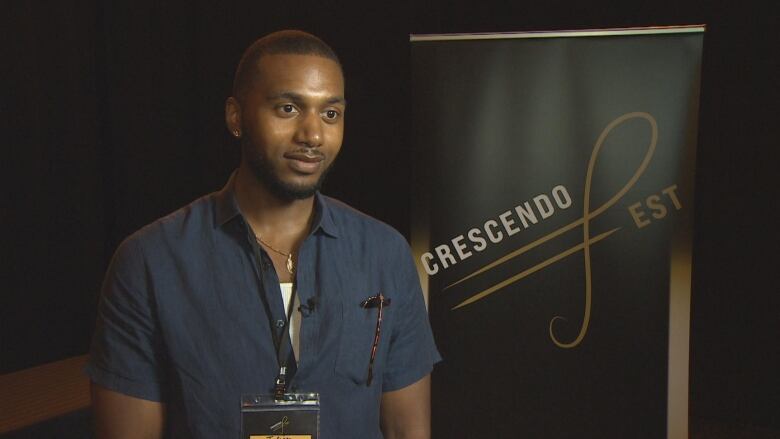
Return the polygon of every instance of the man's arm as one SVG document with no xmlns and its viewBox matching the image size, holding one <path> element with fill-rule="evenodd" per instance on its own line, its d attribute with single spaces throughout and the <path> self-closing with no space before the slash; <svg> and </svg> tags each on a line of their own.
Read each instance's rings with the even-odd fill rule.
<svg viewBox="0 0 780 439">
<path fill-rule="evenodd" d="M 92 402 L 96 439 L 159 439 L 163 437 L 165 407 L 161 402 L 150 401 L 129 396 L 113 391 L 92 383 Z"/>
<path fill-rule="evenodd" d="M 385 439 L 430 439 L 430 375 L 427 375 L 418 381 L 408 386 L 398 390 L 383 393 L 381 400 L 380 425 Z"/>
</svg>

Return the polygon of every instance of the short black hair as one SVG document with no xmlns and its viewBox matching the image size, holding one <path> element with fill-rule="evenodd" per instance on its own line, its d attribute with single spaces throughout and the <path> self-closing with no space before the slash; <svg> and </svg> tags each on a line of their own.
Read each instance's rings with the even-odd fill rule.
<svg viewBox="0 0 780 439">
<path fill-rule="evenodd" d="M 309 33 L 298 30 L 282 30 L 267 35 L 257 40 L 246 49 L 238 65 L 234 79 L 232 93 L 235 98 L 242 102 L 247 92 L 251 87 L 253 79 L 258 75 L 257 64 L 261 57 L 267 55 L 291 54 L 320 56 L 335 61 L 341 69 L 341 63 L 333 49 L 319 38 Z"/>
</svg>

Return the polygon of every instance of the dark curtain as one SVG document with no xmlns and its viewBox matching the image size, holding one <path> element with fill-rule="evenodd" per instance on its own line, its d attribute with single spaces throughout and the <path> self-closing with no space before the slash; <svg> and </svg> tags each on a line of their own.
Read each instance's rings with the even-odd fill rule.
<svg viewBox="0 0 780 439">
<path fill-rule="evenodd" d="M 219 189 L 238 162 L 238 151 L 223 127 L 223 104 L 230 91 L 233 71 L 244 48 L 260 35 L 283 28 L 301 28 L 323 37 L 341 55 L 347 78 L 347 130 L 343 152 L 324 190 L 409 234 L 410 163 L 416 158 L 408 145 L 408 33 L 507 31 L 707 23 L 696 181 L 691 383 L 693 414 L 777 427 L 776 409 L 780 404 L 778 324 L 777 211 L 778 183 L 774 150 L 780 133 L 776 120 L 778 111 L 777 3 L 679 0 L 620 2 L 616 0 L 523 2 L 513 1 L 344 2 L 286 1 L 79 1 L 41 2 L 10 0 L 0 4 L 2 70 L 2 151 L 3 177 L 2 234 L 2 359 L 0 374 L 87 352 L 102 274 L 117 244 L 132 231 L 205 193 Z M 463 118 L 474 117 L 469 108 L 462 108 Z"/>
<path fill-rule="evenodd" d="M 348 100 L 346 141 L 324 190 L 405 231 L 408 227 L 408 154 L 405 114 L 407 35 L 400 20 L 401 11 L 365 8 L 363 21 L 356 21 L 333 8 L 333 4 L 296 2 L 77 2 L 14 2 L 4 4 L 3 19 L 13 38 L 2 42 L 5 50 L 3 108 L 8 127 L 2 136 L 7 199 L 2 214 L 5 243 L 3 250 L 3 350 L 2 373 L 86 352 L 102 275 L 117 244 L 133 231 L 206 193 L 220 189 L 238 163 L 238 149 L 224 128 L 224 101 L 230 94 L 234 69 L 245 47 L 261 35 L 284 28 L 299 28 L 317 34 L 331 44 L 344 60 Z"/>
</svg>

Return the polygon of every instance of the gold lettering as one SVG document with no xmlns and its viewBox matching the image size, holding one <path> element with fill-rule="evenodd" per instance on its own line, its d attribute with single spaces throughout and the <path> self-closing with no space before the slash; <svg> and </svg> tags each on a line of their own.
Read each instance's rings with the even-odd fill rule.
<svg viewBox="0 0 780 439">
<path fill-rule="evenodd" d="M 657 195 L 652 195 L 646 198 L 646 204 L 652 211 L 651 215 L 656 219 L 660 219 L 665 217 L 667 213 L 667 209 L 664 205 L 660 203 L 661 198 Z"/>
<path fill-rule="evenodd" d="M 628 207 L 629 212 L 634 220 L 635 224 L 636 224 L 637 228 L 642 228 L 649 224 L 650 224 L 651 220 L 644 220 L 640 219 L 644 216 L 644 211 L 640 211 L 637 209 L 641 209 L 642 205 L 640 202 L 638 202 Z"/>
<path fill-rule="evenodd" d="M 670 197 L 676 209 L 676 210 L 680 210 L 682 207 L 682 205 L 679 200 L 676 194 L 677 185 L 675 184 L 674 184 L 662 190 L 662 193 Z"/>
</svg>

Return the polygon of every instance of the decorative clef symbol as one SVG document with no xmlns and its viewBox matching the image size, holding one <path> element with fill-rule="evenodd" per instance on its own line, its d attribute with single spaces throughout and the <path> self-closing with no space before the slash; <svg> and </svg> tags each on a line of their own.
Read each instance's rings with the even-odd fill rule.
<svg viewBox="0 0 780 439">
<path fill-rule="evenodd" d="M 583 339 L 587 332 L 591 313 L 592 286 L 591 273 L 590 246 L 593 240 L 590 234 L 590 219 L 595 218 L 618 201 L 636 182 L 646 169 L 654 153 L 658 137 L 658 129 L 656 120 L 649 114 L 644 112 L 631 112 L 623 115 L 614 120 L 603 130 L 596 143 L 590 158 L 585 181 L 582 224 L 583 228 L 583 240 L 582 247 L 584 259 L 585 277 L 585 298 L 584 315 L 579 333 L 575 339 L 568 343 L 561 342 L 554 334 L 553 325 L 559 319 L 566 319 L 558 315 L 551 319 L 549 326 L 549 334 L 553 342 L 560 348 L 571 348 L 577 346 Z M 644 158 L 632 177 L 611 199 L 592 212 L 590 210 L 590 194 L 593 172 L 598 155 L 606 139 L 612 130 L 623 123 L 634 118 L 646 119 L 652 130 L 651 140 Z"/>
<path fill-rule="evenodd" d="M 287 416 L 284 416 L 280 421 L 274 424 L 270 427 L 273 433 L 280 435 L 284 435 L 284 427 L 290 424 L 289 420 Z"/>
</svg>

